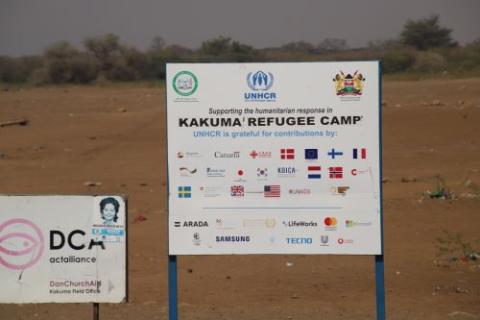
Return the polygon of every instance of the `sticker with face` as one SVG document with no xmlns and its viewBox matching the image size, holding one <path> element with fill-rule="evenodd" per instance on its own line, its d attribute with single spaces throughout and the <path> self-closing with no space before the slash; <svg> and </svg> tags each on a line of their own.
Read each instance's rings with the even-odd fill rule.
<svg viewBox="0 0 480 320">
<path fill-rule="evenodd" d="M 100 206 L 101 218 L 103 219 L 103 223 L 112 225 L 116 223 L 118 219 L 119 205 L 118 201 L 115 199 L 111 197 L 107 198 L 105 198 L 100 202 Z"/>
</svg>

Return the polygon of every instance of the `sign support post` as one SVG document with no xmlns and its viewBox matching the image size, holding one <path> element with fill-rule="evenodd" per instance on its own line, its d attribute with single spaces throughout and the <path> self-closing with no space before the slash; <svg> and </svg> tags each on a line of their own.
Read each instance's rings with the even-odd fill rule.
<svg viewBox="0 0 480 320">
<path fill-rule="evenodd" d="M 177 290 L 177 255 L 169 255 L 168 258 L 168 299 L 169 303 L 168 320 L 178 320 L 178 313 Z"/>
<path fill-rule="evenodd" d="M 93 319 L 95 320 L 99 320 L 99 303 L 93 303 Z"/>
<path fill-rule="evenodd" d="M 375 256 L 375 270 L 376 292 L 376 302 L 377 316 L 377 320 L 385 320 L 385 297 L 384 274 L 384 258 L 383 254 Z"/>
</svg>

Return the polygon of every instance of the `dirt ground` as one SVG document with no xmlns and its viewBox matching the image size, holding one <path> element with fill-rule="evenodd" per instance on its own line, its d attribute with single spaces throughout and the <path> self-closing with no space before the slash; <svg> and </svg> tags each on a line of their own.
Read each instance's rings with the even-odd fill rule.
<svg viewBox="0 0 480 320">
<path fill-rule="evenodd" d="M 451 80 L 389 81 L 384 82 L 383 134 L 385 270 L 387 319 L 480 319 L 480 261 L 465 258 L 460 248 L 470 244 L 478 254 L 480 246 L 480 78 Z M 165 119 L 164 88 L 159 85 L 112 85 L 108 86 L 74 86 L 1 90 L 0 95 L 0 122 L 22 118 L 29 119 L 29 125 L 0 127 L 0 192 L 6 194 L 77 194 L 120 193 L 129 195 L 129 301 L 126 305 L 101 305 L 101 319 L 167 319 L 167 301 Z M 215 320 L 220 319 L 300 319 L 375 319 L 374 258 L 341 256 L 220 256 L 216 257 L 179 257 L 179 319 Z M 91 305 L 72 304 L 62 305 L 0 305 L 0 319 L 89 319 L 93 313 Z M 424 193 L 436 190 L 442 180 L 454 199 L 431 199 Z M 440 256 L 440 239 L 455 251 Z M 95 187 L 84 186 L 85 181 L 99 181 L 102 185 Z M 146 216 L 147 221 L 135 222 L 138 215 Z M 453 239 L 458 233 L 462 239 Z"/>
</svg>

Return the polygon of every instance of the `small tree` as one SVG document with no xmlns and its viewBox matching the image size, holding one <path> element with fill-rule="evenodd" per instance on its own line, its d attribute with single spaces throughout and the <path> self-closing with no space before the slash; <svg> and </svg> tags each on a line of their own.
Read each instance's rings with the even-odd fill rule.
<svg viewBox="0 0 480 320">
<path fill-rule="evenodd" d="M 87 83 L 95 79 L 98 73 L 98 66 L 95 60 L 84 53 L 81 52 L 67 42 L 59 42 L 48 47 L 43 56 L 44 60 L 43 70 L 42 71 L 43 79 L 35 79 L 40 83 L 44 82 L 51 83 L 64 83 L 68 82 Z"/>
<path fill-rule="evenodd" d="M 85 39 L 84 44 L 86 48 L 88 53 L 97 60 L 100 66 L 102 72 L 106 74 L 112 71 L 112 70 L 118 62 L 122 55 L 122 50 L 123 48 L 119 41 L 118 36 L 112 34 L 108 34 L 100 37 L 93 37 Z"/>
<path fill-rule="evenodd" d="M 296 42 L 290 42 L 281 46 L 281 51 L 293 52 L 310 53 L 314 52 L 315 48 L 316 47 L 312 44 L 308 42 L 304 41 L 300 41 Z"/>
<path fill-rule="evenodd" d="M 401 38 L 404 44 L 415 47 L 420 50 L 427 50 L 431 48 L 457 46 L 456 42 L 452 40 L 451 35 L 452 30 L 447 28 L 441 27 L 439 23 L 439 19 L 438 15 L 433 15 L 433 16 L 416 21 L 410 20 L 407 21 L 401 34 Z"/>
<path fill-rule="evenodd" d="M 346 40 L 337 38 L 327 38 L 318 44 L 317 49 L 318 52 L 333 52 L 344 51 L 349 48 L 348 47 Z"/>
</svg>

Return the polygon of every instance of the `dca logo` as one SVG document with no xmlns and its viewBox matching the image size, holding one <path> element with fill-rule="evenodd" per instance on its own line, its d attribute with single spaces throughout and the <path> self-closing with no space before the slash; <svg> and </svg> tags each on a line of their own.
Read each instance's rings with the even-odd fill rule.
<svg viewBox="0 0 480 320">
<path fill-rule="evenodd" d="M 273 85 L 274 81 L 274 77 L 272 73 L 259 70 L 255 73 L 251 72 L 247 74 L 247 84 L 250 89 L 255 92 L 248 92 L 244 93 L 245 101 L 253 101 L 268 102 L 272 102 L 276 100 L 276 93 L 269 91 Z"/>
<path fill-rule="evenodd" d="M 43 235 L 39 227 L 29 220 L 20 218 L 15 218 L 6 221 L 0 224 L 0 265 L 12 270 L 25 270 L 35 265 L 40 259 L 44 251 L 45 243 Z"/>
</svg>

